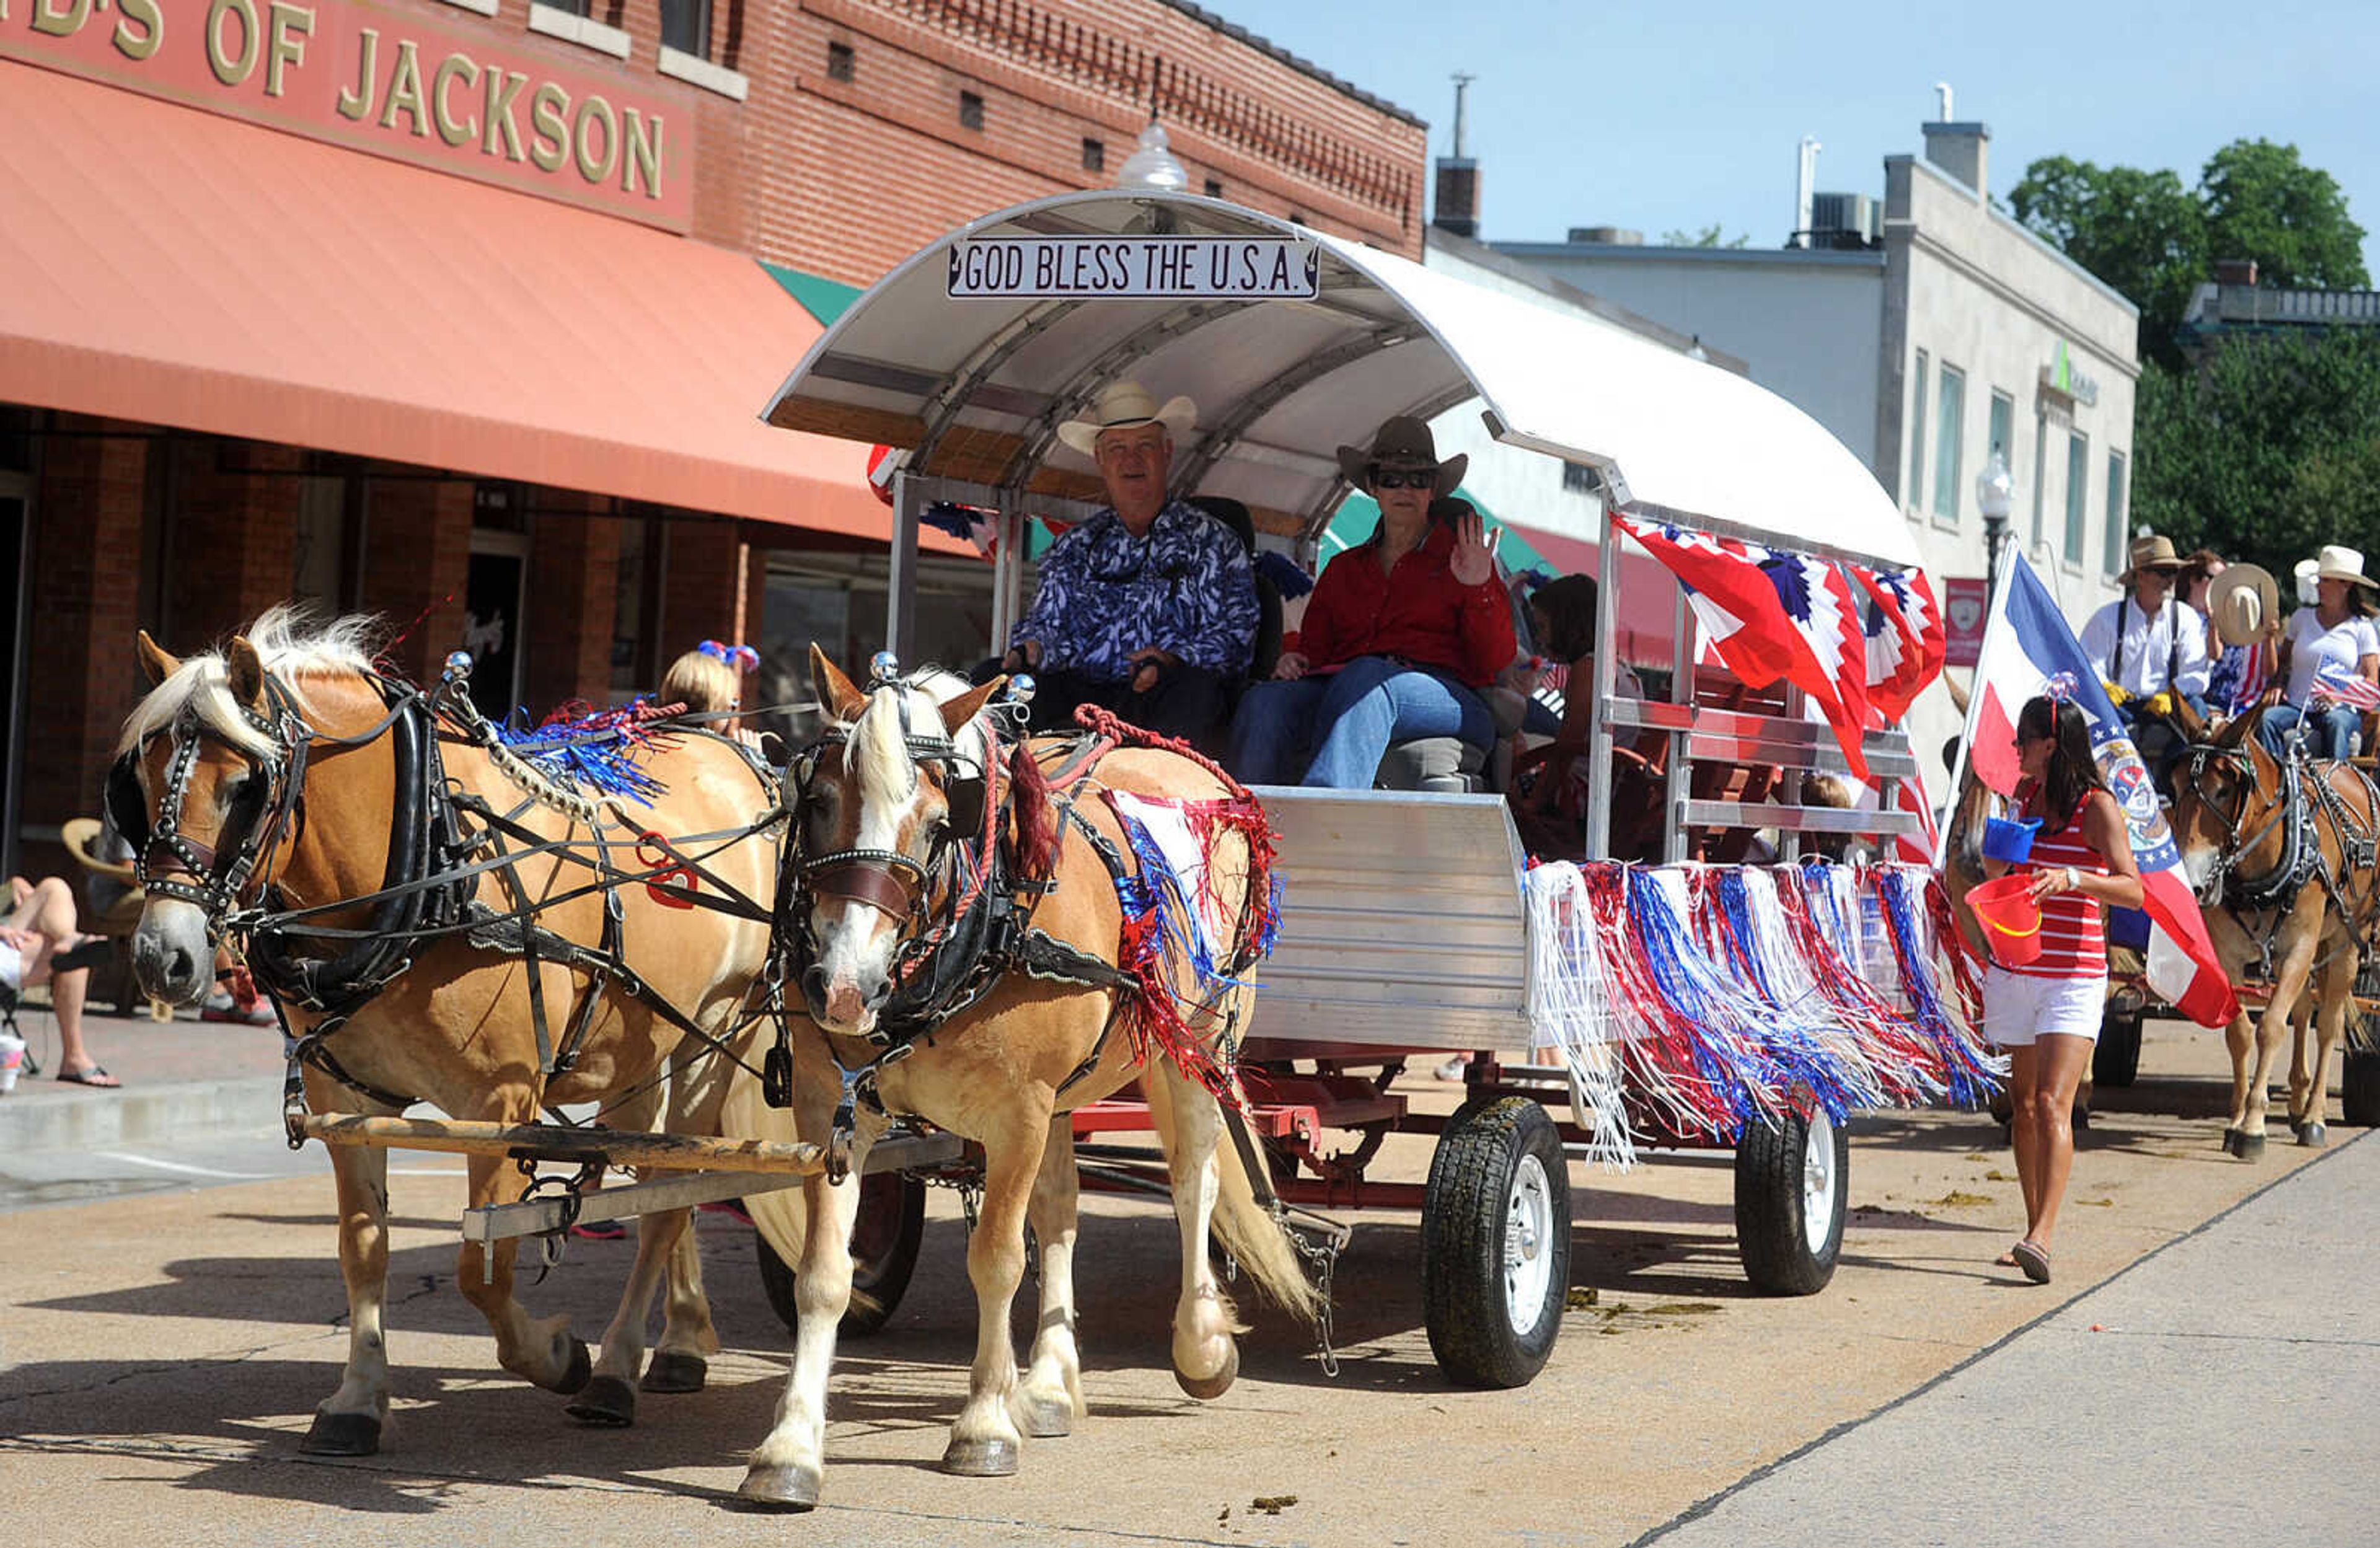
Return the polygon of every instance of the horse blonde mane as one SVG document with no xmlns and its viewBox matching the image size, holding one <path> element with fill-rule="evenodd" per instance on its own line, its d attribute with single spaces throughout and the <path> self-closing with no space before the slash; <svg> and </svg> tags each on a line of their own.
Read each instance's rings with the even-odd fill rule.
<svg viewBox="0 0 2380 1548">
<path fill-rule="evenodd" d="M 902 703 L 907 699 L 911 727 L 941 731 L 940 705 L 968 692 L 972 685 L 961 676 L 929 667 L 894 684 L 888 684 L 869 693 L 868 706 L 852 726 L 844 751 L 845 771 L 857 777 L 863 805 L 905 805 L 915 788 L 914 764 L 902 733 Z M 953 743 L 980 768 L 988 753 L 988 737 L 978 717 L 953 734 Z"/>
<path fill-rule="evenodd" d="M 242 634 L 255 648 L 264 668 L 281 681 L 301 710 L 311 710 L 304 685 L 309 677 L 368 673 L 385 636 L 385 623 L 375 615 L 352 615 L 320 623 L 301 604 L 284 603 L 270 609 Z M 194 707 L 203 726 L 247 753 L 262 756 L 274 751 L 235 705 L 228 689 L 225 654 L 218 650 L 187 657 L 174 671 L 145 696 L 128 719 L 116 747 L 118 756 L 136 750 L 150 738 L 168 731 L 186 707 Z"/>
</svg>

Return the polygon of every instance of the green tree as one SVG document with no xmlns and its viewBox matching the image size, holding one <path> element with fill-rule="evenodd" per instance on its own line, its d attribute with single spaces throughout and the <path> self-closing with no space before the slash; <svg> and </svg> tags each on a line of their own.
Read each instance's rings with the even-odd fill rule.
<svg viewBox="0 0 2380 1548">
<path fill-rule="evenodd" d="M 2260 283 L 2280 288 L 2368 288 L 2370 282 L 2361 249 L 2365 231 L 2350 218 L 2345 195 L 2330 174 L 2304 165 L 2295 146 L 2242 139 L 2218 151 L 2203 168 L 2199 194 L 2210 257 L 2216 259 L 2249 258 L 2258 262 Z"/>
<path fill-rule="evenodd" d="M 1723 227 L 1716 223 L 1696 233 L 1675 229 L 1665 231 L 1661 237 L 1662 244 L 1669 247 L 1743 248 L 1749 245 L 1750 236 L 1740 234 L 1730 241 L 1723 239 Z"/>
</svg>

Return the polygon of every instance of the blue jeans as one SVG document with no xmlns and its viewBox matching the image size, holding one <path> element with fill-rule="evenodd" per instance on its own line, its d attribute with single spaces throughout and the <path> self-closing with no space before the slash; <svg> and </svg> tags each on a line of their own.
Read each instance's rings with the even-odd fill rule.
<svg viewBox="0 0 2380 1548">
<path fill-rule="evenodd" d="M 2361 715 L 2350 707 L 2334 703 L 2318 709 L 2307 709 L 2285 703 L 2267 709 L 2258 726 L 2258 734 L 2265 746 L 2277 756 L 2283 756 L 2289 737 L 2303 724 L 2309 751 L 2316 757 L 2342 759 L 2350 756 L 2352 740 L 2360 726 Z"/>
<path fill-rule="evenodd" d="M 1392 743 L 1425 737 L 1453 736 L 1484 749 L 1494 741 L 1494 720 L 1480 696 L 1450 672 L 1376 656 L 1360 657 L 1330 675 L 1261 683 L 1247 690 L 1232 727 L 1231 768 L 1247 784 L 1285 784 L 1299 778 L 1310 788 L 1371 789 L 1381 758 Z"/>
</svg>

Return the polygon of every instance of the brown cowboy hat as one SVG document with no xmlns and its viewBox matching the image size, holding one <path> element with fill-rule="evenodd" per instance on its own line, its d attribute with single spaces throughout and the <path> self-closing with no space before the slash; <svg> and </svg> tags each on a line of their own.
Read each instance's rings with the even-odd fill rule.
<svg viewBox="0 0 2380 1548">
<path fill-rule="evenodd" d="M 2129 585 L 2138 572 L 2143 570 L 2176 572 L 2184 567 L 2184 561 L 2178 555 L 2170 538 L 2160 535 L 2134 539 L 2129 550 L 2130 565 L 2117 578 L 2119 585 Z"/>
<path fill-rule="evenodd" d="M 2217 638 L 2225 646 L 2254 645 L 2262 641 L 2270 626 L 2279 620 L 2277 585 L 2268 571 L 2252 563 L 2230 564 L 2211 580 L 2206 599 L 2208 615 Z"/>
<path fill-rule="evenodd" d="M 1468 464 L 1467 454 L 1460 454 L 1440 463 L 1428 425 L 1417 417 L 1399 416 L 1384 420 L 1368 450 L 1342 444 L 1337 448 L 1337 458 L 1347 480 L 1370 493 L 1370 474 L 1374 467 L 1402 470 L 1436 470 L 1433 497 L 1445 497 L 1458 486 Z"/>
</svg>

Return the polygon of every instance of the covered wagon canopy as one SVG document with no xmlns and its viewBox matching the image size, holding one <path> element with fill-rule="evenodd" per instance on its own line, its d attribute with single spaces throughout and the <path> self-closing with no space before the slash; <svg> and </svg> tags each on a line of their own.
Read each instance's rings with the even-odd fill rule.
<svg viewBox="0 0 2380 1548">
<path fill-rule="evenodd" d="M 1363 444 L 1390 415 L 1436 416 L 1476 396 L 1496 440 L 1597 468 L 1617 511 L 1893 568 L 1917 564 L 1916 546 L 1896 504 L 1851 450 L 1799 408 L 1755 384 L 1587 314 L 1467 283 L 1390 254 L 1219 200 L 1150 189 L 1057 195 L 983 218 L 914 255 L 866 293 L 811 347 L 765 412 L 776 426 L 908 448 L 910 472 L 1000 490 L 1096 499 L 1096 469 L 1054 433 L 1107 386 L 1126 377 L 1198 404 L 1199 424 L 1178 441 L 1177 487 L 1245 501 L 1269 528 L 1315 536 L 1349 490 L 1332 452 L 1340 443 Z M 1085 262 L 1035 274 L 1030 264 L 1061 246 L 1028 239 L 1116 238 L 1108 258 L 1144 260 L 1156 237 L 1245 239 L 1246 251 L 1305 265 L 1311 295 L 1282 296 L 1278 267 L 1203 280 L 1134 271 L 1084 250 Z M 981 266 L 1005 237 L 1026 263 L 1014 277 Z M 1120 295 L 1094 287 L 1118 284 L 1175 293 Z"/>
</svg>

